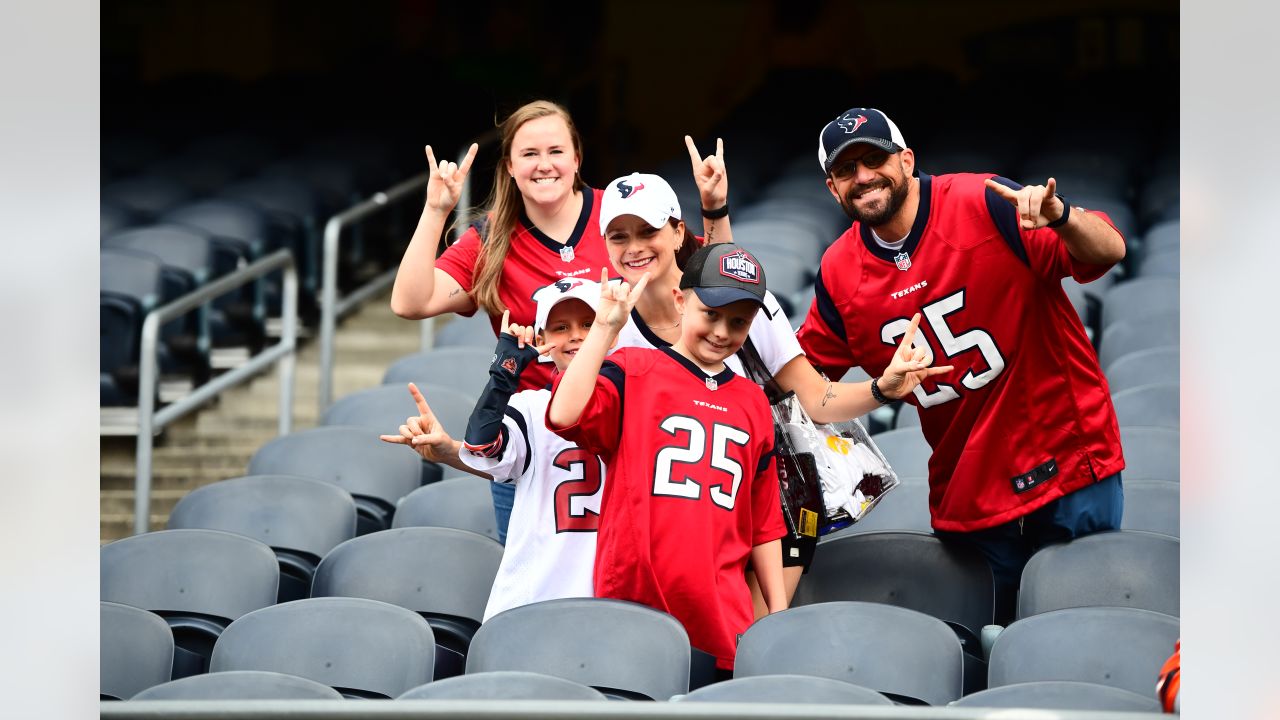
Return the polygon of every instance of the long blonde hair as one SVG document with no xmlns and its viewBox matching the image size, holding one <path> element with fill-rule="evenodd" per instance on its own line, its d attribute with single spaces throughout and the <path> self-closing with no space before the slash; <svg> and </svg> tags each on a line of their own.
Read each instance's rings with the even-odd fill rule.
<svg viewBox="0 0 1280 720">
<path fill-rule="evenodd" d="M 552 101 L 538 100 L 526 104 L 512 112 L 501 124 L 500 158 L 494 173 L 492 189 L 486 205 L 487 226 L 481 230 L 482 251 L 477 263 L 475 279 L 471 295 L 478 307 L 490 315 L 497 316 L 507 309 L 497 293 L 503 264 L 510 247 L 512 235 L 523 208 L 523 198 L 507 168 L 516 132 L 524 124 L 532 120 L 552 115 L 559 115 L 567 126 L 579 165 L 583 158 L 580 136 L 567 110 Z M 575 192 L 587 187 L 576 171 L 572 187 Z"/>
</svg>

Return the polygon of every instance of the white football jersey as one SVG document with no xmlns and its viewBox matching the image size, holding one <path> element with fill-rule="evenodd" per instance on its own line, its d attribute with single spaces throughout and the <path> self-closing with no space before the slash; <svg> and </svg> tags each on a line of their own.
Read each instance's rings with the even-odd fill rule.
<svg viewBox="0 0 1280 720">
<path fill-rule="evenodd" d="M 484 621 L 504 610 L 538 601 L 570 597 L 590 597 L 605 470 L 599 458 L 545 428 L 545 415 L 552 393 L 546 389 L 520 391 L 510 397 L 503 422 L 509 438 L 499 458 L 476 457 L 463 448 L 458 455 L 468 466 L 491 475 L 495 481 L 513 483 L 516 488 L 504 553 L 484 614 Z"/>
<path fill-rule="evenodd" d="M 769 371 L 775 375 L 790 361 L 803 353 L 787 318 L 773 294 L 766 291 L 765 302 L 768 313 L 763 310 L 758 311 L 748 335 Z M 670 346 L 647 327 L 634 309 L 627 323 L 620 331 L 614 350 L 627 347 L 660 348 Z M 725 360 L 725 364 L 736 374 L 743 377 L 747 376 L 736 353 Z"/>
</svg>

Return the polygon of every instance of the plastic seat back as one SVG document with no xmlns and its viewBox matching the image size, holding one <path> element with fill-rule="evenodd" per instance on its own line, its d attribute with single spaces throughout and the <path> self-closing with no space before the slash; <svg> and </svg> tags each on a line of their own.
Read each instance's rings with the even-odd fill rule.
<svg viewBox="0 0 1280 720">
<path fill-rule="evenodd" d="M 1053 680 L 1090 682 L 1150 695 L 1161 666 L 1174 650 L 1180 631 L 1177 619 L 1157 612 L 1133 608 L 1099 607 L 1078 607 L 1037 614 L 1014 622 L 999 635 L 991 651 L 989 665 L 989 686 L 993 688 L 1018 683 Z"/>
<path fill-rule="evenodd" d="M 1176 346 L 1164 346 L 1136 351 L 1115 359 L 1107 369 L 1106 374 L 1109 387 L 1113 394 L 1139 386 L 1155 383 L 1180 383 L 1180 349 Z"/>
<path fill-rule="evenodd" d="M 1116 392 L 1111 397 L 1118 421 L 1121 426 L 1133 425 L 1171 428 L 1177 430 L 1180 426 L 1180 392 L 1178 382 L 1171 383 L 1155 383 L 1138 386 Z"/>
<path fill-rule="evenodd" d="M 964 652 L 954 632 L 943 621 L 915 611 L 888 605 L 862 602 L 829 602 L 793 608 L 766 616 L 750 626 L 739 642 L 734 677 L 788 673 L 817 676 L 854 683 L 904 702 L 943 705 L 962 696 Z"/>
<path fill-rule="evenodd" d="M 545 601 L 513 608 L 490 618 L 473 637 L 467 661 L 467 674 L 502 670 L 539 672 L 588 685 L 607 693 L 665 701 L 689 690 L 691 646 L 682 624 L 669 615 L 635 603 L 597 598 L 573 598 Z"/>
<path fill-rule="evenodd" d="M 276 672 L 242 670 L 210 673 L 183 678 L 150 688 L 133 697 L 134 700 L 290 700 L 323 699 L 342 700 L 342 695 L 331 687 L 308 679 Z"/>
<path fill-rule="evenodd" d="M 393 698 L 432 679 L 435 645 L 431 627 L 421 616 L 403 608 L 370 599 L 324 597 L 305 599 L 267 607 L 241 617 L 227 628 L 213 649 L 210 671 L 257 670 L 291 674 L 325 684 L 349 697 Z"/>
<path fill-rule="evenodd" d="M 1180 482 L 1180 434 L 1178 430 L 1168 428 L 1126 425 L 1120 428 L 1121 439 L 1126 465 L 1124 472 L 1124 481 L 1140 479 L 1151 479 L 1175 482 Z"/>
<path fill-rule="evenodd" d="M 952 707 L 1098 711 L 1159 713 L 1160 709 L 1159 703 L 1153 698 L 1118 688 L 1092 683 L 1069 681 L 1042 681 L 1007 685 L 978 692 L 951 703 Z"/>
<path fill-rule="evenodd" d="M 400 358 L 387 369 L 382 380 L 383 384 L 404 387 L 410 381 L 421 387 L 448 387 L 477 398 L 489 380 L 489 369 L 493 355 L 493 348 L 485 348 L 461 346 L 441 348 Z"/>
<path fill-rule="evenodd" d="M 398 699 L 455 700 L 486 700 L 490 699 L 525 700 L 608 700 L 604 694 L 586 685 L 561 678 L 538 673 L 514 671 L 493 671 L 476 673 L 449 678 L 419 686 L 404 693 Z"/>
<path fill-rule="evenodd" d="M 1127 478 L 1123 479 L 1124 509 L 1121 528 L 1125 530 L 1133 530 L 1153 532 L 1175 537 L 1180 537 L 1180 484 L 1163 480 L 1131 480 Z"/>
<path fill-rule="evenodd" d="M 737 678 L 708 685 L 693 691 L 679 699 L 686 702 L 786 703 L 792 704 L 885 705 L 894 705 L 892 700 L 873 690 L 846 682 L 823 677 L 796 675 L 767 675 Z"/>
<path fill-rule="evenodd" d="M 168 624 L 160 616 L 133 606 L 104 601 L 100 603 L 100 696 L 104 699 L 127 700 L 143 690 L 169 681 L 172 672 L 174 655 L 174 639 Z"/>
<path fill-rule="evenodd" d="M 1175 538 L 1154 533 L 1124 530 L 1092 534 L 1039 550 L 1028 562 L 1023 572 L 1018 596 L 1017 617 L 1021 618 L 1065 608 L 1093 606 L 1130 607 L 1150 610 L 1177 617 L 1179 613 L 1179 576 L 1180 542 Z"/>
<path fill-rule="evenodd" d="M 474 476 L 464 476 L 443 480 L 423 486 L 401 499 L 394 516 L 392 527 L 443 527 L 471 531 L 498 541 L 497 525 L 490 485 L 491 481 Z"/>
<path fill-rule="evenodd" d="M 892 468 L 899 476 L 928 477 L 929 473 L 928 465 L 932 450 L 919 427 L 909 427 L 874 434 L 871 438 L 890 464 Z"/>
</svg>

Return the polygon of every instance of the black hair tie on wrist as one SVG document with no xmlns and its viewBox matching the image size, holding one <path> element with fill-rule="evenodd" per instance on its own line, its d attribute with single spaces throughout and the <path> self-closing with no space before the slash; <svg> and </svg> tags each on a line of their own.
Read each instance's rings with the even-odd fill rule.
<svg viewBox="0 0 1280 720">
<path fill-rule="evenodd" d="M 1061 195 L 1055 193 L 1056 197 L 1063 203 L 1063 213 L 1059 218 L 1051 222 L 1047 223 L 1046 228 L 1055 229 L 1066 224 L 1069 218 L 1071 208 L 1071 204 Z"/>
<path fill-rule="evenodd" d="M 726 217 L 729 213 L 729 207 L 726 201 L 726 204 L 717 209 L 709 210 L 705 208 L 701 208 L 701 213 L 704 218 L 709 219 L 718 219 Z"/>
</svg>

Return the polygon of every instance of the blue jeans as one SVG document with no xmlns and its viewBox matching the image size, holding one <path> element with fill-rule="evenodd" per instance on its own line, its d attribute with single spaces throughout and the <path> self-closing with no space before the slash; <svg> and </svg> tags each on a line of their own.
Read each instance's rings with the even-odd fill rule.
<svg viewBox="0 0 1280 720">
<path fill-rule="evenodd" d="M 997 624 L 1006 625 L 1014 620 L 1017 593 L 1023 569 L 1032 555 L 1046 545 L 1067 542 L 1077 537 L 1097 532 L 1119 529 L 1123 512 L 1123 491 L 1120 472 L 1066 495 L 1020 518 L 992 528 L 971 532 L 934 531 L 942 540 L 970 543 L 982 552 L 992 569 L 996 593 L 995 612 Z"/>
<path fill-rule="evenodd" d="M 505 544 L 506 537 L 515 495 L 515 486 L 511 484 L 491 482 L 490 486 L 495 512 L 499 541 Z"/>
</svg>

